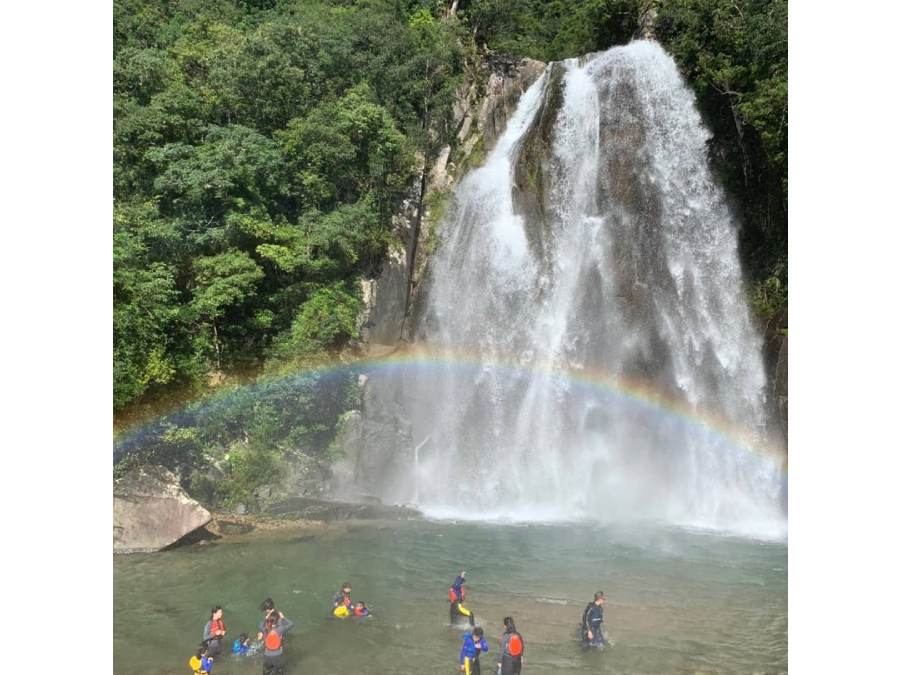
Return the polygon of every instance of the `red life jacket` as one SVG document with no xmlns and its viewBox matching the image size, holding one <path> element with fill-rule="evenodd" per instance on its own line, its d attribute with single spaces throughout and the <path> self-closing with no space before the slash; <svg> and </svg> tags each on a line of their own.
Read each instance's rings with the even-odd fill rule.
<svg viewBox="0 0 900 675">
<path fill-rule="evenodd" d="M 210 631 L 213 636 L 215 636 L 217 631 L 221 631 L 225 632 L 226 630 L 224 622 L 221 618 L 218 620 L 212 620 L 211 622 Z"/>
<path fill-rule="evenodd" d="M 507 644 L 507 648 L 510 654 L 515 657 L 522 655 L 524 647 L 523 641 L 521 637 L 518 633 L 512 633 Z"/>
<path fill-rule="evenodd" d="M 451 603 L 460 602 L 465 601 L 465 588 L 461 586 L 461 594 L 458 595 L 454 587 L 452 585 L 448 591 L 448 598 Z"/>
<path fill-rule="evenodd" d="M 276 651 L 282 647 L 282 639 L 280 634 L 272 628 L 265 637 L 265 642 L 264 642 L 266 650 L 272 651 Z"/>
</svg>

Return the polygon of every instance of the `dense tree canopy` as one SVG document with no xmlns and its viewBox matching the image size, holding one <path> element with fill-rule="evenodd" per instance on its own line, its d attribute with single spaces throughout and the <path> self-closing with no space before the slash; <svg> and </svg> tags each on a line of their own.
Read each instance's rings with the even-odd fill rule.
<svg viewBox="0 0 900 675">
<path fill-rule="evenodd" d="M 432 120 L 446 120 L 462 70 L 464 41 L 458 21 L 436 19 L 437 3 L 372 0 L 364 2 L 252 2 L 233 0 L 117 0 L 114 15 L 114 247 L 115 406 L 120 409 L 170 384 L 201 384 L 208 374 L 293 358 L 290 345 L 311 357 L 353 336 L 354 323 L 346 313 L 357 306 L 355 278 L 378 263 L 388 242 L 390 217 L 413 184 L 419 156 L 428 157 L 444 139 L 428 131 Z M 321 322 L 325 302 L 335 302 L 335 322 Z"/>
</svg>

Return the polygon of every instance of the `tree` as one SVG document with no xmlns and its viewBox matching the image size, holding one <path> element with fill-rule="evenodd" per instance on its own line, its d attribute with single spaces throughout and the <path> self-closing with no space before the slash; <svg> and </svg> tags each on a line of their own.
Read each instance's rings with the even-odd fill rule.
<svg viewBox="0 0 900 675">
<path fill-rule="evenodd" d="M 114 226 L 113 308 L 114 408 L 120 408 L 138 398 L 153 385 L 164 385 L 174 380 L 176 375 L 175 361 L 171 349 L 171 333 L 178 319 L 178 297 L 173 266 L 153 259 L 165 249 L 172 233 L 161 223 L 152 217 L 152 205 L 139 205 L 129 208 L 117 208 Z"/>
<path fill-rule="evenodd" d="M 255 286 L 264 277 L 264 272 L 250 256 L 242 251 L 231 250 L 221 254 L 197 258 L 194 262 L 193 297 L 189 305 L 191 315 L 203 326 L 211 328 L 216 368 L 221 371 L 222 367 L 221 354 L 222 348 L 217 324 L 229 308 L 239 305 L 255 293 Z"/>
</svg>

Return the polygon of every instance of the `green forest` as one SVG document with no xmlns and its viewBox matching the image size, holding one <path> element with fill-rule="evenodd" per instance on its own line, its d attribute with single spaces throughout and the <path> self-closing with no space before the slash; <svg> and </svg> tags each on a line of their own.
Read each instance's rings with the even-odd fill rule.
<svg viewBox="0 0 900 675">
<path fill-rule="evenodd" d="M 352 377 L 325 385 L 314 376 L 287 385 L 276 376 L 319 362 L 354 339 L 361 302 L 359 279 L 377 270 L 392 240 L 391 218 L 421 182 L 422 170 L 453 137 L 452 106 L 461 83 L 488 52 L 552 61 L 600 50 L 638 38 L 648 19 L 695 92 L 705 121 L 714 134 L 709 156 L 742 223 L 741 244 L 755 311 L 763 318 L 780 310 L 787 296 L 787 1 L 781 0 L 116 0 L 114 7 L 113 255 L 114 409 L 120 420 L 175 396 L 189 401 L 234 381 L 258 383 L 215 408 L 156 424 L 119 469 L 139 460 L 198 468 L 227 455 L 226 479 L 208 499 L 237 500 L 273 476 L 283 451 L 300 446 L 324 453 L 339 417 L 356 395 Z"/>
</svg>

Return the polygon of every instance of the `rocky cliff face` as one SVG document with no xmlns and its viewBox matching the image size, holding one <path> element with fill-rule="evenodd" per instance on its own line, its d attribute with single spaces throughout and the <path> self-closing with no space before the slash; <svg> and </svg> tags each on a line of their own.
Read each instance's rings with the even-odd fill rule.
<svg viewBox="0 0 900 675">
<path fill-rule="evenodd" d="M 412 314 L 424 280 L 428 254 L 433 250 L 437 226 L 452 188 L 469 168 L 479 165 L 496 143 L 522 94 L 543 72 L 546 64 L 530 59 L 517 59 L 489 54 L 471 71 L 460 89 L 455 103 L 453 124 L 457 130 L 454 142 L 445 146 L 426 168 L 423 161 L 424 189 L 415 188 L 394 220 L 394 230 L 398 245 L 391 249 L 378 273 L 363 281 L 364 308 L 359 319 L 361 346 L 368 353 L 383 354 L 408 336 L 408 318 Z"/>
<path fill-rule="evenodd" d="M 788 430 L 788 310 L 786 306 L 768 320 L 764 330 L 764 354 L 766 366 L 768 386 L 767 396 L 769 400 L 772 419 L 779 425 L 778 430 L 787 448 Z"/>
</svg>

